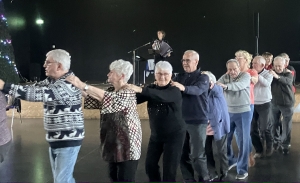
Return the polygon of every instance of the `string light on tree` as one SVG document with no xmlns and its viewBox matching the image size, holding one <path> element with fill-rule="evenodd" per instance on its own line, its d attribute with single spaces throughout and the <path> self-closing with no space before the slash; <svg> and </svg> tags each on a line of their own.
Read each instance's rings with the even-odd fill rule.
<svg viewBox="0 0 300 183">
<path fill-rule="evenodd" d="M 14 83 L 19 82 L 19 72 L 17 68 L 17 65 L 15 61 L 14 52 L 11 38 L 8 30 L 8 26 L 7 19 L 5 16 L 4 5 L 2 1 L 3 0 L 0 0 L 0 78 L 3 79 L 8 82 L 12 82 Z"/>
</svg>

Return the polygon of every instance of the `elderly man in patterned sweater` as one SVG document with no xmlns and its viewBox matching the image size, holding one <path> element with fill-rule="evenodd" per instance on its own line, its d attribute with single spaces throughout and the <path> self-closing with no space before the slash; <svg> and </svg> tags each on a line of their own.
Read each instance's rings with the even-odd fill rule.
<svg viewBox="0 0 300 183">
<path fill-rule="evenodd" d="M 44 127 L 46 131 L 46 140 L 50 143 L 49 153 L 53 176 L 54 183 L 75 183 L 75 179 L 73 177 L 74 168 L 84 135 L 84 123 L 81 105 L 82 101 L 81 91 L 65 80 L 66 77 L 70 75 L 74 75 L 72 71 L 69 71 L 71 61 L 69 53 L 64 50 L 56 49 L 47 53 L 44 65 L 46 75 L 48 78 L 36 84 L 23 86 L 6 83 L 0 79 L 0 89 L 4 93 L 9 94 L 16 98 L 34 102 L 44 102 Z"/>
</svg>

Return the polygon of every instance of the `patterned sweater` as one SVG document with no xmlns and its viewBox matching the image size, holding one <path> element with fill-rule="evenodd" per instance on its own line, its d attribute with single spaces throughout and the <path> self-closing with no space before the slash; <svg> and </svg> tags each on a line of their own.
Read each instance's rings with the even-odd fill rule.
<svg viewBox="0 0 300 183">
<path fill-rule="evenodd" d="M 84 137 L 84 124 L 82 108 L 82 100 L 81 91 L 65 80 L 66 77 L 74 74 L 70 71 L 60 78 L 56 80 L 48 78 L 36 84 L 23 86 L 5 83 L 3 91 L 4 93 L 8 93 L 14 97 L 33 102 L 44 102 L 44 127 L 47 132 L 46 139 L 50 144 L 51 148 L 56 148 L 71 147 L 80 145 Z"/>
</svg>

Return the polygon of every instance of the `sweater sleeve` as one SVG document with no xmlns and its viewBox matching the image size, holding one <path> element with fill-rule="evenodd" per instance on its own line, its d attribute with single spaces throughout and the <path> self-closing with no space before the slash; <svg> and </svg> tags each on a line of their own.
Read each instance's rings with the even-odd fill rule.
<svg viewBox="0 0 300 183">
<path fill-rule="evenodd" d="M 243 74 L 239 79 L 238 81 L 232 82 L 227 84 L 228 87 L 227 90 L 236 91 L 244 90 L 246 88 L 250 86 L 250 75 L 247 73 L 243 73 Z"/>
<path fill-rule="evenodd" d="M 193 85 L 189 86 L 185 86 L 184 85 L 185 89 L 183 92 L 184 94 L 193 95 L 201 95 L 203 93 L 208 91 L 209 87 L 209 79 L 207 75 L 204 74 L 199 77 L 198 76 L 198 81 Z"/>
<path fill-rule="evenodd" d="M 148 101 L 148 97 L 147 97 L 140 93 L 138 93 L 136 94 L 137 100 L 137 104 L 140 104 L 145 102 Z"/>
<path fill-rule="evenodd" d="M 32 85 L 28 85 L 24 86 L 6 83 L 5 84 L 3 90 L 2 90 L 4 93 L 12 95 L 13 97 L 28 101 L 35 102 L 46 102 L 45 99 L 45 95 L 48 94 L 49 96 L 53 95 L 53 92 L 49 89 L 46 87 L 41 87 Z"/>
<path fill-rule="evenodd" d="M 259 75 L 258 80 L 258 81 L 261 85 L 266 87 L 271 86 L 272 80 L 273 80 L 273 76 L 271 74 L 267 73 L 263 75 Z"/>
<path fill-rule="evenodd" d="M 142 91 L 142 95 L 143 95 L 152 99 L 159 100 L 157 101 L 163 102 L 167 102 L 167 103 L 176 101 L 182 97 L 180 90 L 176 87 L 170 87 L 166 89 L 162 90 L 154 89 L 155 88 L 144 87 Z"/>
<path fill-rule="evenodd" d="M 284 75 L 280 75 L 280 78 L 278 80 L 280 83 L 288 85 L 293 85 L 293 75 L 292 74 L 288 72 L 289 73 L 287 73 Z"/>
<path fill-rule="evenodd" d="M 221 76 L 217 82 L 224 84 L 227 84 L 225 82 L 225 78 L 226 74 L 225 74 Z"/>
</svg>

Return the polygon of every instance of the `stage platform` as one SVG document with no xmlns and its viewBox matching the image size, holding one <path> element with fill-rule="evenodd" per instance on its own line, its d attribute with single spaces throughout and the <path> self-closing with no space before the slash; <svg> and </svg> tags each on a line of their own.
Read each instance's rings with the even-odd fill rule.
<svg viewBox="0 0 300 183">
<path fill-rule="evenodd" d="M 21 107 L 22 111 L 21 114 L 22 118 L 43 118 L 43 103 L 28 102 L 22 100 L 21 103 Z M 84 114 L 84 118 L 87 119 L 100 119 L 100 114 L 99 110 L 89 110 L 83 109 Z M 147 111 L 147 104 L 146 102 L 138 105 L 137 108 L 139 115 L 140 119 L 149 119 Z M 295 96 L 296 99 L 295 106 L 299 104 L 300 102 L 300 88 L 297 88 L 297 92 Z M 108 88 L 110 85 L 102 83 L 103 84 L 91 84 L 91 85 L 104 89 Z M 293 116 L 293 122 L 300 122 L 300 113 L 295 113 Z M 12 117 L 12 110 L 11 110 L 7 112 L 7 116 Z M 18 117 L 19 115 L 15 113 L 15 116 Z"/>
</svg>

